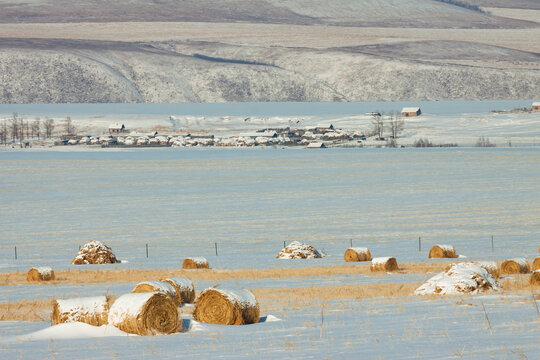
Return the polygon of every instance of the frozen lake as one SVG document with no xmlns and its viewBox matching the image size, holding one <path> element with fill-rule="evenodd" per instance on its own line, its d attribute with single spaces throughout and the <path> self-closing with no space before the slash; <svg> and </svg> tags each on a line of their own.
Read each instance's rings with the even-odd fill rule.
<svg viewBox="0 0 540 360">
<path fill-rule="evenodd" d="M 501 259 L 513 256 L 536 256 L 539 244 L 540 216 L 540 150 L 533 148 L 364 149 L 326 149 L 322 152 L 300 149 L 166 149 L 74 151 L 0 151 L 0 271 L 27 270 L 30 266 L 49 265 L 56 269 L 74 268 L 70 263 L 80 245 L 91 240 L 101 240 L 112 247 L 118 258 L 129 261 L 110 268 L 178 268 L 186 256 L 206 256 L 213 268 L 262 268 L 343 264 L 343 253 L 350 244 L 369 247 L 373 256 L 396 256 L 398 262 L 425 261 L 431 245 L 438 243 L 455 245 L 458 252 L 472 259 Z M 329 257 L 310 261 L 287 261 L 274 259 L 285 242 L 303 241 L 325 251 Z M 422 252 L 418 251 L 418 236 L 422 238 Z M 18 250 L 18 260 L 14 259 L 14 246 Z M 495 250 L 490 249 L 493 234 Z M 150 248 L 146 259 L 146 243 Z"/>
<path fill-rule="evenodd" d="M 27 116 L 34 115 L 64 116 L 99 115 L 107 114 L 112 115 L 142 115 L 166 115 L 223 116 L 296 116 L 311 115 L 316 116 L 339 115 L 356 115 L 374 111 L 399 112 L 403 107 L 412 106 L 420 106 L 424 113 L 447 115 L 488 113 L 494 110 L 506 110 L 525 107 L 530 108 L 534 100 L 485 100 L 479 101 L 467 100 L 451 101 L 410 101 L 358 102 L 303 102 L 213 103 L 168 103 L 164 104 L 146 103 L 130 103 L 116 104 L 112 103 L 78 104 L 0 104 L 0 115 L 9 116 L 14 112 Z"/>
</svg>

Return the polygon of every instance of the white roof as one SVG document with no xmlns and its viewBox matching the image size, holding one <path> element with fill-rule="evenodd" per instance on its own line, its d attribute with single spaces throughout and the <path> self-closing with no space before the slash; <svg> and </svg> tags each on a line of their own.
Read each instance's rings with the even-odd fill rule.
<svg viewBox="0 0 540 360">
<path fill-rule="evenodd" d="M 270 137 L 277 136 L 277 133 L 272 131 L 267 131 L 269 132 L 255 132 L 241 133 L 240 136 L 243 137 L 254 137 L 252 138 L 261 137 Z"/>
<path fill-rule="evenodd" d="M 115 124 L 110 124 L 109 129 L 120 129 L 125 125 L 118 123 L 113 123 Z"/>
<path fill-rule="evenodd" d="M 312 142 L 307 145 L 307 148 L 321 148 L 324 144 L 321 142 Z"/>
<path fill-rule="evenodd" d="M 407 112 L 417 112 L 421 109 L 418 107 L 404 107 L 401 112 L 403 113 L 405 112 L 409 113 Z"/>
<path fill-rule="evenodd" d="M 532 106 L 540 106 L 540 102 L 533 102 Z"/>
</svg>

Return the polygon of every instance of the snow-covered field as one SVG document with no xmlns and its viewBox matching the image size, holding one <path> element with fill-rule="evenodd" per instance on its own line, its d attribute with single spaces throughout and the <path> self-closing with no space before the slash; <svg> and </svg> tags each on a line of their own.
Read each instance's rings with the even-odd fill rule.
<svg viewBox="0 0 540 360">
<path fill-rule="evenodd" d="M 399 264 L 426 261 L 429 248 L 436 243 L 451 244 L 465 260 L 499 260 L 515 257 L 533 258 L 538 255 L 540 152 L 537 147 L 519 148 L 389 149 L 326 149 L 318 152 L 301 149 L 147 149 L 72 151 L 8 149 L 0 151 L 2 215 L 0 219 L 0 272 L 26 271 L 33 266 L 50 266 L 56 271 L 96 267 L 69 265 L 81 245 L 90 240 L 100 240 L 111 246 L 122 263 L 97 267 L 103 269 L 178 269 L 186 256 L 204 256 L 219 273 L 241 268 L 269 269 L 344 264 L 343 253 L 351 245 L 369 248 L 373 257 L 395 256 Z M 369 284 L 382 287 L 392 284 L 422 283 L 434 273 L 360 274 L 234 279 L 219 281 L 222 288 L 248 288 L 266 292 L 292 290 L 281 299 L 262 298 L 260 323 L 246 326 L 222 326 L 197 323 L 184 313 L 185 331 L 174 335 L 151 337 L 128 336 L 113 327 L 95 328 L 79 324 L 51 327 L 47 321 L 0 321 L 0 358 L 120 358 L 194 356 L 205 358 L 282 358 L 287 355 L 299 358 L 510 358 L 538 358 L 540 323 L 536 308 L 537 290 L 467 295 L 447 298 L 412 296 L 364 298 L 348 297 L 296 297 L 295 289 Z M 85 296 L 118 295 L 131 291 L 135 282 L 24 284 L 0 286 L 0 303 Z M 307 243 L 328 255 L 324 258 L 305 260 L 275 259 L 283 244 L 295 240 Z M 217 283 L 213 280 L 199 280 L 194 282 L 198 292 Z M 423 249 L 417 249 L 420 235 Z"/>
</svg>

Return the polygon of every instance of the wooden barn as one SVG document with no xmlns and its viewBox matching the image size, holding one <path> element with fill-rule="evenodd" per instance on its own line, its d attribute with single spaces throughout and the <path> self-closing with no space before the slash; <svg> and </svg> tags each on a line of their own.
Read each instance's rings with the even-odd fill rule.
<svg viewBox="0 0 540 360">
<path fill-rule="evenodd" d="M 532 105 L 532 111 L 540 111 L 540 102 L 534 102 Z"/>
<path fill-rule="evenodd" d="M 418 116 L 422 113 L 420 108 L 418 107 L 404 107 L 401 112 L 402 117 L 411 117 Z"/>
<path fill-rule="evenodd" d="M 114 123 L 116 124 L 111 124 L 109 127 L 109 133 L 112 134 L 119 134 L 127 132 L 124 124 Z"/>
</svg>

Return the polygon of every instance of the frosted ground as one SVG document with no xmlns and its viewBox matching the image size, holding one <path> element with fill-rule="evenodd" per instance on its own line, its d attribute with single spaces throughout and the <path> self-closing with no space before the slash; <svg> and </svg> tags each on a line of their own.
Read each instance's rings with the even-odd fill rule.
<svg viewBox="0 0 540 360">
<path fill-rule="evenodd" d="M 124 262 L 103 269 L 178 269 L 186 256 L 206 256 L 214 269 L 305 267 L 343 264 L 343 252 L 350 244 L 369 247 L 373 256 L 395 256 L 400 263 L 426 261 L 431 244 L 450 243 L 468 259 L 499 260 L 515 256 L 536 257 L 538 251 L 540 155 L 537 147 L 521 148 L 375 149 L 328 149 L 321 151 L 294 149 L 149 149 L 78 151 L 0 150 L 2 209 L 0 259 L 0 271 L 25 271 L 31 266 L 48 265 L 57 270 L 93 267 L 69 265 L 80 245 L 89 240 L 104 240 Z M 50 328 L 49 322 L 0 321 L 0 356 L 4 358 L 118 358 L 159 356 L 167 358 L 179 355 L 232 358 L 281 358 L 286 355 L 301 358 L 457 358 L 537 358 L 540 353 L 538 338 L 540 323 L 531 291 L 440 299 L 411 296 L 384 298 L 312 298 L 294 303 L 294 297 L 261 302 L 262 323 L 241 327 L 199 324 L 184 316 L 187 331 L 166 337 L 106 337 L 103 329 Z M 348 275 L 229 280 L 221 282 L 222 287 L 258 289 L 296 289 L 300 287 L 421 282 L 434 274 L 400 274 L 371 276 L 352 274 Z M 130 290 L 135 283 L 115 283 L 0 286 L 2 301 L 111 294 L 120 295 Z M 305 241 L 328 254 L 326 258 L 303 261 L 287 261 L 275 259 L 284 242 Z M 194 281 L 198 291 L 215 284 L 209 281 Z M 422 251 L 418 251 L 418 236 L 422 237 Z M 18 251 L 18 259 L 14 260 L 14 245 Z M 491 250 L 491 234 L 496 246 Z M 147 259 L 145 245 L 150 245 Z"/>
</svg>

